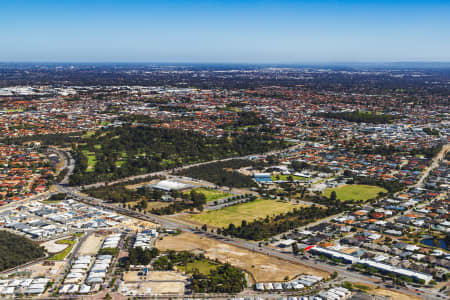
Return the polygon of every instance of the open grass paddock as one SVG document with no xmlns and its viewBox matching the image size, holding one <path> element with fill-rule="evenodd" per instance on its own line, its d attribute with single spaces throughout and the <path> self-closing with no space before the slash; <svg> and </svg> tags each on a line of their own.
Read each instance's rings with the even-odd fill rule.
<svg viewBox="0 0 450 300">
<path fill-rule="evenodd" d="M 334 188 L 329 188 L 324 191 L 323 195 L 329 198 L 333 190 L 336 192 L 337 199 L 344 201 L 354 200 L 358 201 L 361 200 L 365 201 L 376 198 L 379 192 L 387 193 L 386 189 L 376 186 L 364 185 L 353 184 L 349 185 L 344 185 L 340 187 Z"/>
<path fill-rule="evenodd" d="M 232 223 L 239 226 L 243 220 L 250 222 L 256 219 L 268 216 L 276 215 L 290 211 L 297 207 L 299 208 L 304 205 L 299 205 L 273 200 L 256 199 L 255 201 L 231 206 L 220 209 L 219 210 L 203 212 L 199 214 L 190 216 L 191 220 L 197 223 L 210 225 L 216 227 L 225 227 Z"/>
</svg>

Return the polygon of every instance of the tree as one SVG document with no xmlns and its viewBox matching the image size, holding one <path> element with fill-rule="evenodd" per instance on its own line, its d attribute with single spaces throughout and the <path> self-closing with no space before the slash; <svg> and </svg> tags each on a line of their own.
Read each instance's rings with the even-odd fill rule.
<svg viewBox="0 0 450 300">
<path fill-rule="evenodd" d="M 105 300 L 111 300 L 112 298 L 108 292 L 103 298 Z"/>
<path fill-rule="evenodd" d="M 207 231 L 207 226 L 208 225 L 204 224 L 201 229 L 203 230 L 201 231 Z"/>
<path fill-rule="evenodd" d="M 332 191 L 330 195 L 330 200 L 334 201 L 338 198 L 337 197 L 336 191 Z"/>
<path fill-rule="evenodd" d="M 299 251 L 299 249 L 297 243 L 293 243 L 292 246 L 292 251 L 294 255 L 298 255 Z"/>
</svg>

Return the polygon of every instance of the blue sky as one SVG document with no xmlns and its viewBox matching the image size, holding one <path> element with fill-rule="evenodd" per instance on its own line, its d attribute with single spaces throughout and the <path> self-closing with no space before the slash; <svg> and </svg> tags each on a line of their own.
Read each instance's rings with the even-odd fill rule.
<svg viewBox="0 0 450 300">
<path fill-rule="evenodd" d="M 382 0 L 374 1 L 213 1 L 186 1 L 92 0 L 88 1 L 52 0 L 0 0 L 0 61 L 117 62 L 280 62 L 288 63 L 325 62 L 444 61 L 450 61 L 450 1 L 386 1 Z"/>
</svg>

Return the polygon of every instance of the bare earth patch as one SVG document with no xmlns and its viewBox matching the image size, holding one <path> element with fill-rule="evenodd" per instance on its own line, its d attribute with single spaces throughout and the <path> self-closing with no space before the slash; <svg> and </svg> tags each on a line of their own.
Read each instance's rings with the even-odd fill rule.
<svg viewBox="0 0 450 300">
<path fill-rule="evenodd" d="M 149 272 L 146 276 L 140 276 L 138 275 L 139 271 L 129 271 L 124 273 L 123 278 L 124 282 L 135 282 L 143 280 L 148 281 L 182 281 L 187 279 L 188 277 L 180 273 L 172 271 L 153 271 Z"/>
<path fill-rule="evenodd" d="M 140 231 L 159 227 L 159 225 L 151 222 L 136 220 L 137 221 L 127 225 L 127 228 L 131 229 L 133 231 Z"/>
<path fill-rule="evenodd" d="M 15 271 L 11 273 L 24 271 L 31 272 L 30 276 L 31 278 L 36 277 L 44 277 L 52 279 L 54 279 L 62 272 L 63 272 L 66 262 L 60 261 L 56 261 L 48 263 L 44 262 L 40 262 L 29 266 L 27 266 L 22 269 L 15 270 Z"/>
<path fill-rule="evenodd" d="M 79 251 L 79 255 L 95 255 L 98 251 L 100 247 L 103 240 L 103 236 L 98 236 L 95 234 L 91 234 L 84 242 L 81 246 Z"/>
<path fill-rule="evenodd" d="M 223 263 L 229 263 L 234 266 L 242 269 L 253 275 L 255 282 L 283 281 L 287 275 L 290 279 L 300 274 L 310 274 L 324 277 L 328 277 L 329 274 L 320 270 L 307 266 L 293 263 L 254 252 L 207 238 L 201 238 L 194 234 L 188 233 L 184 233 L 179 235 L 166 237 L 162 240 L 157 240 L 156 247 L 163 251 L 168 249 L 179 251 L 185 250 L 190 251 L 197 250 L 202 250 L 207 258 L 213 260 L 217 259 Z"/>
<path fill-rule="evenodd" d="M 423 298 L 418 296 L 414 296 L 407 294 L 402 293 L 398 291 L 391 290 L 382 288 L 377 289 L 376 286 L 364 283 L 354 283 L 357 284 L 364 285 L 370 288 L 368 291 L 371 294 L 382 296 L 387 296 L 391 297 L 392 300 L 416 300 L 425 299 Z"/>
<path fill-rule="evenodd" d="M 139 283 L 135 283 L 133 284 L 127 283 L 123 285 L 132 290 L 134 290 L 139 294 L 145 294 L 146 296 L 153 295 L 174 294 L 179 295 L 183 295 L 185 291 L 185 282 L 141 282 Z"/>
<path fill-rule="evenodd" d="M 157 209 L 166 207 L 170 205 L 172 203 L 168 202 L 152 201 L 149 201 L 147 204 L 147 209 L 146 207 L 145 212 L 151 212 L 152 209 Z M 132 207 L 140 203 L 140 201 L 131 201 L 126 203 Z M 120 204 L 116 205 L 119 206 L 119 205 Z"/>
<path fill-rule="evenodd" d="M 139 276 L 137 271 L 128 271 L 130 272 L 125 272 L 123 277 L 124 281 L 124 286 L 130 289 L 138 291 L 137 294 L 155 295 L 162 294 L 184 294 L 185 284 L 188 277 L 180 273 L 172 271 L 153 271 L 149 272 L 146 276 Z"/>
<path fill-rule="evenodd" d="M 425 299 L 418 296 L 413 296 L 401 293 L 397 291 L 388 290 L 384 289 L 376 289 L 370 291 L 371 293 L 382 296 L 390 296 L 392 300 L 414 300 Z"/>
</svg>

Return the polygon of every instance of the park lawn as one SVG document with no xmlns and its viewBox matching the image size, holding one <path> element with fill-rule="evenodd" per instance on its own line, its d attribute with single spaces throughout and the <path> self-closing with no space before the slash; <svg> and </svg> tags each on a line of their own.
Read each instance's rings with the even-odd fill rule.
<svg viewBox="0 0 450 300">
<path fill-rule="evenodd" d="M 93 130 L 91 131 L 87 131 L 84 135 L 83 133 L 82 138 L 88 138 L 94 135 L 95 133 L 95 131 Z"/>
<path fill-rule="evenodd" d="M 323 195 L 329 198 L 333 190 L 336 192 L 337 199 L 344 201 L 354 200 L 358 201 L 361 200 L 365 201 L 376 198 L 379 192 L 387 193 L 386 189 L 376 186 L 364 185 L 354 184 L 350 184 L 335 188 L 329 188 L 324 191 Z"/>
<path fill-rule="evenodd" d="M 271 177 L 272 181 L 276 181 L 279 180 L 283 181 L 287 181 L 290 179 L 287 179 L 291 176 L 293 180 L 301 180 L 305 181 L 309 179 L 304 177 L 299 176 L 289 175 L 278 175 L 279 179 L 277 179 L 277 175 L 272 175 Z"/>
<path fill-rule="evenodd" d="M 94 148 L 98 150 L 99 150 L 103 147 L 99 144 L 95 144 L 97 145 L 94 145 Z"/>
<path fill-rule="evenodd" d="M 45 200 L 41 202 L 44 202 L 42 203 L 49 204 L 56 204 L 62 201 L 63 200 Z"/>
<path fill-rule="evenodd" d="M 195 269 L 199 269 L 198 270 L 201 274 L 206 275 L 210 274 L 211 271 L 217 269 L 218 265 L 211 262 L 205 259 L 200 259 L 202 260 L 195 260 L 194 262 L 190 262 L 186 264 L 186 266 L 182 265 L 176 267 L 186 273 L 193 273 Z"/>
<path fill-rule="evenodd" d="M 229 193 L 228 193 L 213 189 L 201 188 L 195 188 L 193 190 L 199 193 L 203 193 L 205 195 L 207 203 L 208 202 L 210 202 L 218 200 L 223 198 L 230 197 L 233 195 Z M 190 191 L 186 192 L 184 193 L 189 193 Z"/>
<path fill-rule="evenodd" d="M 88 166 L 86 171 L 89 172 L 95 171 L 94 170 L 94 169 L 96 162 L 96 156 L 94 152 L 90 152 L 87 150 L 82 150 L 83 154 L 87 157 L 88 161 Z"/>
<path fill-rule="evenodd" d="M 207 224 L 216 227 L 226 227 L 230 224 L 240 225 L 244 219 L 249 222 L 259 218 L 264 218 L 269 215 L 269 216 L 276 215 L 287 212 L 304 205 L 300 205 L 272 200 L 258 199 L 254 201 L 226 207 L 218 210 L 204 212 L 189 217 L 190 220 L 200 224 Z"/>
<path fill-rule="evenodd" d="M 127 160 L 119 160 L 115 162 L 116 167 L 120 167 L 127 162 L 125 161 Z"/>
<path fill-rule="evenodd" d="M 58 244 L 68 244 L 69 246 L 62 251 L 49 258 L 49 260 L 55 261 L 64 260 L 67 255 L 69 254 L 76 243 L 76 241 L 74 240 L 70 240 L 65 239 L 61 240 L 55 242 Z"/>
</svg>

